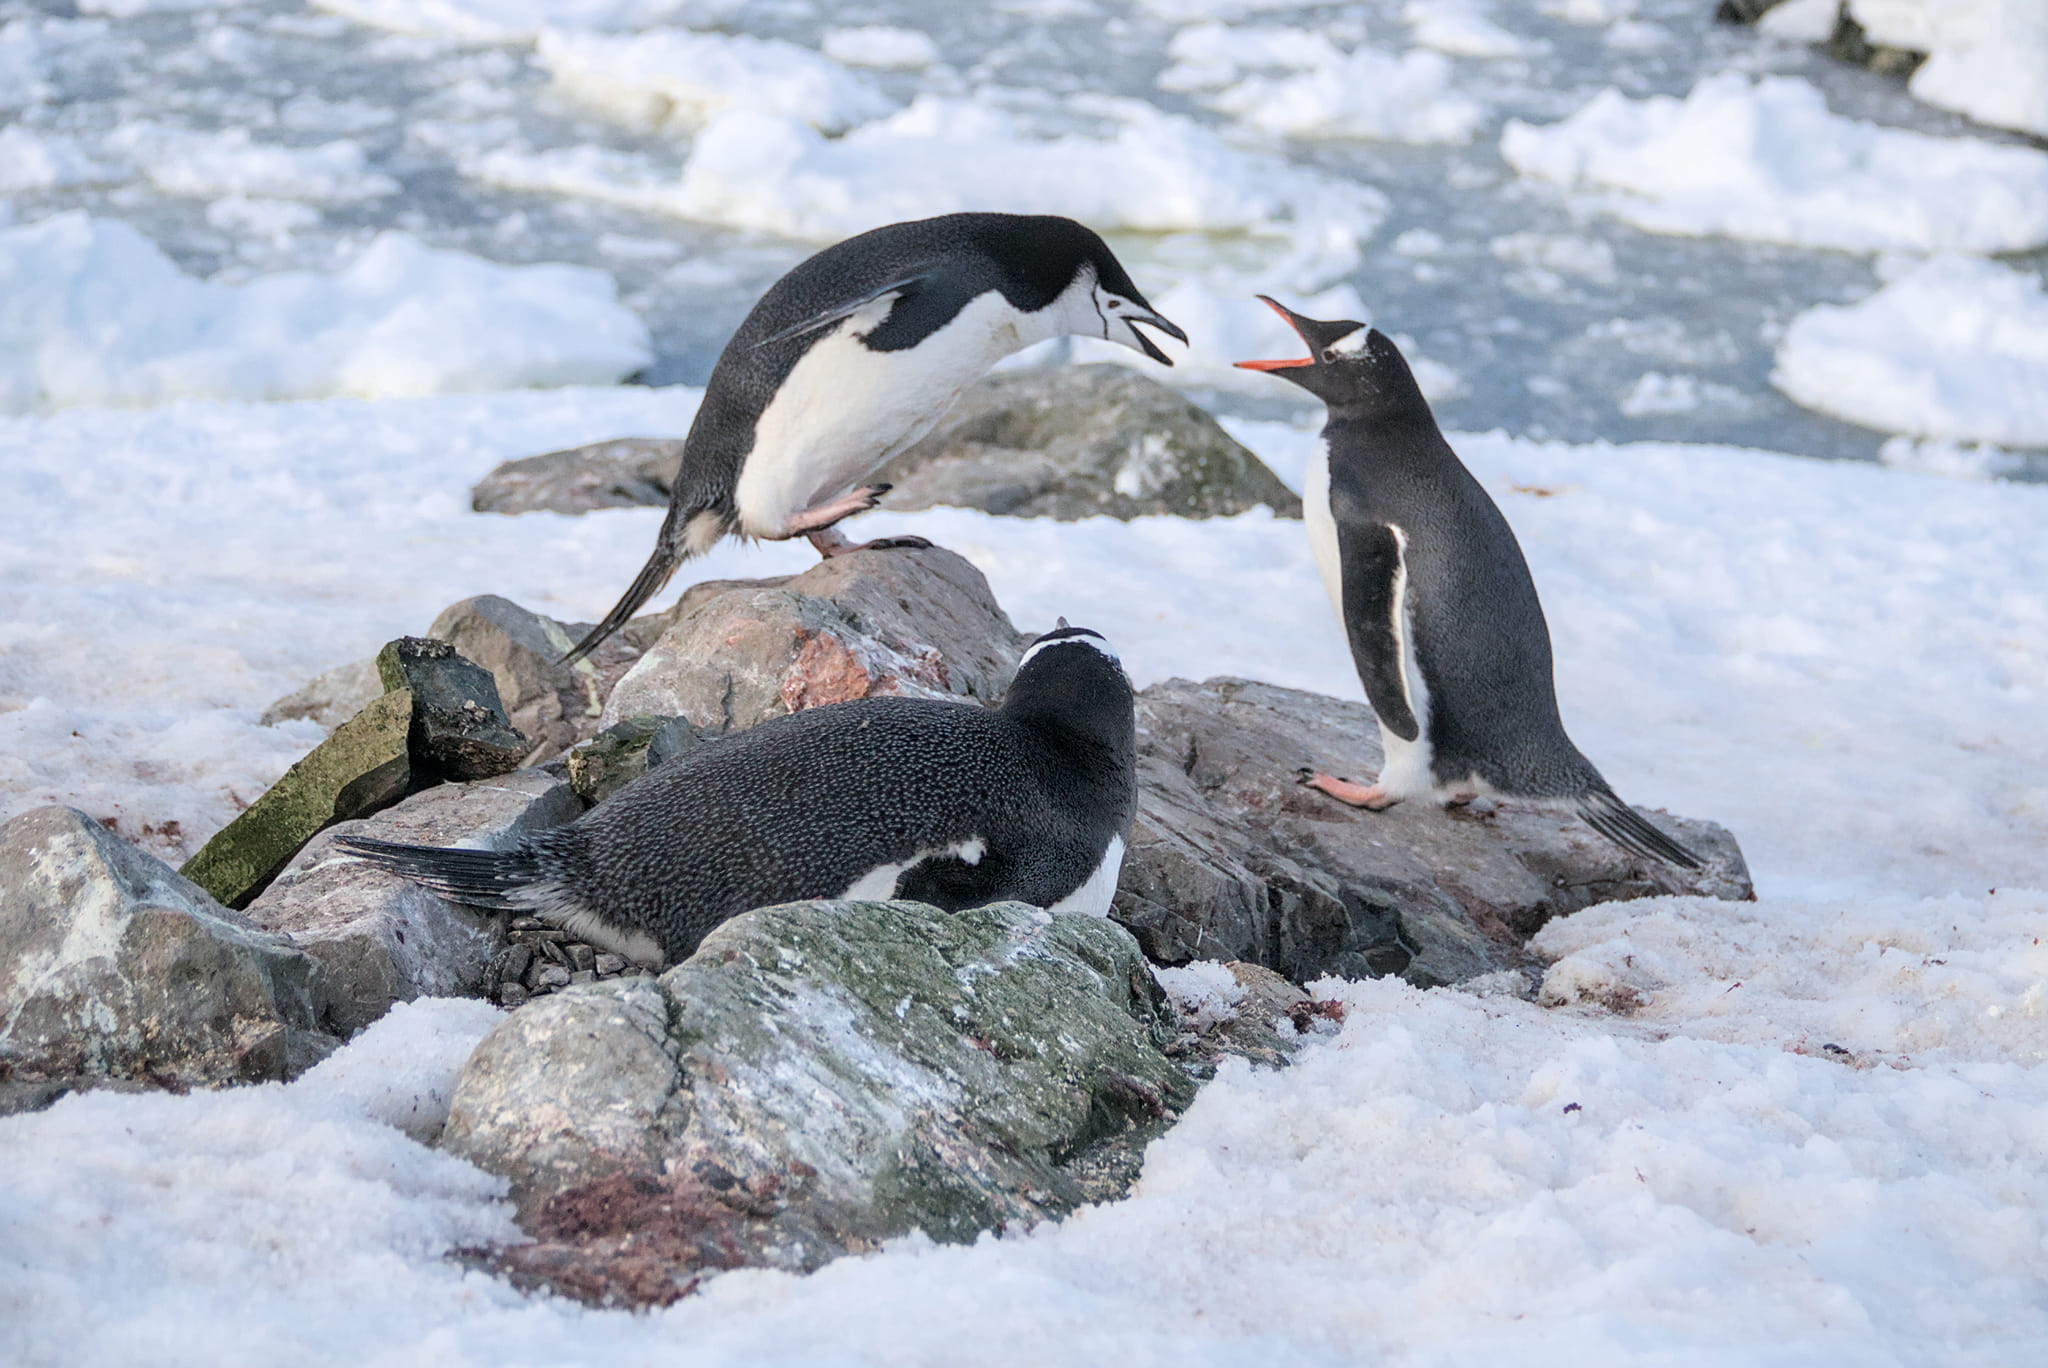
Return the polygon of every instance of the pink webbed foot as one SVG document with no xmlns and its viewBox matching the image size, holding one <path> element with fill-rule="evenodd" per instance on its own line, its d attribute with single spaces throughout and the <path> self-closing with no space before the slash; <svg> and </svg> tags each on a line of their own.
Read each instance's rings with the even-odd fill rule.
<svg viewBox="0 0 2048 1368">
<path fill-rule="evenodd" d="M 1297 772 L 1297 782 L 1306 787 L 1319 791 L 1348 805 L 1374 811 L 1382 811 L 1392 806 L 1399 800 L 1388 796 L 1378 783 L 1366 786 L 1325 773 L 1304 768 Z"/>
</svg>

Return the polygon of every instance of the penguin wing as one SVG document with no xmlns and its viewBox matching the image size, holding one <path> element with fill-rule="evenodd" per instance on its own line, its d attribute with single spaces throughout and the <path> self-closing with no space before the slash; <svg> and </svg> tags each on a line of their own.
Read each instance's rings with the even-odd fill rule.
<svg viewBox="0 0 2048 1368">
<path fill-rule="evenodd" d="M 929 904 L 951 912 L 984 905 L 1003 896 L 1014 875 L 1008 859 L 999 852 L 988 852 L 972 864 L 951 853 L 930 856 L 904 872 L 896 888 L 895 897 Z"/>
<path fill-rule="evenodd" d="M 1406 576 L 1404 539 L 1397 528 L 1385 522 L 1339 523 L 1339 542 L 1345 626 L 1355 664 L 1375 714 L 1396 735 L 1411 742 L 1421 733 L 1404 666 L 1404 646 L 1408 631 L 1405 600 Z"/>
<path fill-rule="evenodd" d="M 785 327 L 754 343 L 757 348 L 825 330 L 887 297 L 900 299 L 931 279 L 934 271 L 922 270 L 893 280 L 859 295 L 835 302 L 800 321 Z"/>
</svg>

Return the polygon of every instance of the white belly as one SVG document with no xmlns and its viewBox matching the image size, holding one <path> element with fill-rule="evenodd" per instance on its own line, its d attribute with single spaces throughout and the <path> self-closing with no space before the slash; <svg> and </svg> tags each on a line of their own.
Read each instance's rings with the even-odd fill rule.
<svg viewBox="0 0 2048 1368">
<path fill-rule="evenodd" d="M 871 351 L 858 340 L 886 319 L 895 297 L 886 297 L 840 323 L 800 359 L 757 422 L 754 442 L 735 491 L 740 531 L 748 537 L 781 537 L 798 514 L 850 491 L 877 468 L 921 438 L 968 387 L 998 361 L 1038 339 L 1038 319 L 1013 309 L 998 291 L 989 291 L 971 300 L 949 324 L 916 347 L 892 352 Z"/>
<path fill-rule="evenodd" d="M 1429 692 L 1415 655 L 1414 636 L 1407 600 L 1406 533 L 1398 527 L 1394 531 L 1403 553 L 1393 592 L 1394 635 L 1400 650 L 1407 700 L 1420 729 L 1414 741 L 1405 740 L 1379 721 L 1384 761 L 1377 783 L 1390 798 L 1402 799 L 1422 796 L 1435 789 L 1429 733 Z M 1343 595 L 1341 558 L 1336 523 L 1330 505 L 1329 447 L 1326 441 L 1319 443 L 1305 474 L 1303 496 L 1304 520 L 1315 562 L 1328 596 L 1349 642 L 1348 623 Z"/>
<path fill-rule="evenodd" d="M 1056 913 L 1079 913 L 1101 917 L 1108 915 L 1119 877 L 1125 844 L 1121 836 L 1113 836 L 1100 863 L 1083 885 L 1046 910 Z"/>
</svg>

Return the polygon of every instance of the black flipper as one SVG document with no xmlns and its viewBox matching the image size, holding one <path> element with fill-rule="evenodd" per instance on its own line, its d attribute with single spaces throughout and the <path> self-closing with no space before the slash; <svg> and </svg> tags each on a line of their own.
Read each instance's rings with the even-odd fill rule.
<svg viewBox="0 0 2048 1368">
<path fill-rule="evenodd" d="M 1343 613 L 1354 662 L 1375 714 L 1394 734 L 1409 742 L 1417 739 L 1420 729 L 1408 691 L 1402 656 L 1402 639 L 1396 628 L 1396 614 L 1403 610 L 1396 593 L 1402 578 L 1402 547 L 1394 528 L 1379 521 L 1361 527 L 1340 521 L 1338 527 Z"/>
<path fill-rule="evenodd" d="M 335 838 L 335 846 L 461 904 L 495 910 L 519 910 L 533 906 L 531 900 L 519 894 L 545 878 L 537 857 L 526 851 L 497 852 L 481 850 L 422 847 L 344 835 Z"/>
<path fill-rule="evenodd" d="M 988 852 L 972 865 L 953 855 L 933 856 L 913 866 L 899 879 L 895 897 L 929 904 L 950 912 L 984 905 L 993 900 L 1009 886 L 1012 876 L 1008 861 L 1000 854 Z"/>
<path fill-rule="evenodd" d="M 1579 815 L 1599 834 L 1634 854 L 1663 861 L 1685 869 L 1702 869 L 1703 860 L 1660 830 L 1610 791 L 1600 788 L 1578 799 Z"/>
<path fill-rule="evenodd" d="M 859 297 L 837 303 L 799 322 L 785 327 L 755 343 L 755 347 L 763 347 L 823 330 L 835 325 L 886 296 L 907 294 L 931 277 L 931 272 L 922 271 L 901 278 L 871 290 Z"/>
</svg>

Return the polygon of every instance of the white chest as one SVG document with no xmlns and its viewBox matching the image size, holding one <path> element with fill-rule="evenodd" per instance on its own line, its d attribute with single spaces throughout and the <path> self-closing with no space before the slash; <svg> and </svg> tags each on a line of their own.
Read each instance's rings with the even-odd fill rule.
<svg viewBox="0 0 2048 1368">
<path fill-rule="evenodd" d="M 1081 886 L 1046 910 L 1057 913 L 1078 913 L 1101 917 L 1107 917 L 1117 887 L 1125 846 L 1122 836 L 1113 836 L 1110 841 L 1098 866 Z"/>
<path fill-rule="evenodd" d="M 755 440 L 735 491 L 741 531 L 753 537 L 781 536 L 794 516 L 847 492 L 885 462 L 920 439 L 968 387 L 998 361 L 1040 338 L 1043 322 L 1012 307 L 998 291 L 989 291 L 973 299 L 945 326 L 913 348 L 886 352 L 870 351 L 859 339 L 885 319 L 895 300 L 888 296 L 850 317 L 813 345 L 795 366 L 756 423 Z"/>
<path fill-rule="evenodd" d="M 1314 560 L 1332 606 L 1341 624 L 1344 619 L 1341 566 L 1336 524 L 1330 505 L 1329 443 L 1320 440 L 1305 472 L 1303 496 L 1304 520 Z"/>
</svg>

